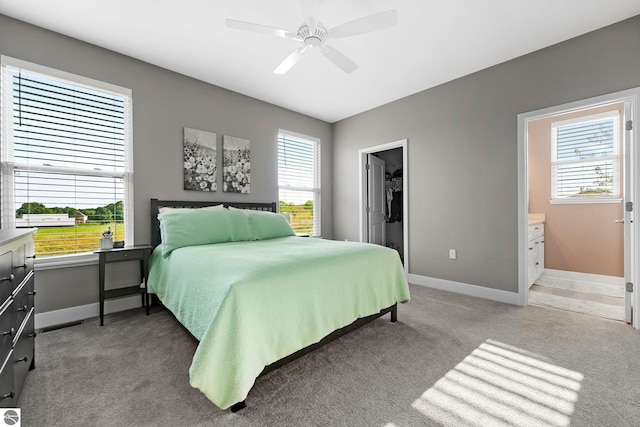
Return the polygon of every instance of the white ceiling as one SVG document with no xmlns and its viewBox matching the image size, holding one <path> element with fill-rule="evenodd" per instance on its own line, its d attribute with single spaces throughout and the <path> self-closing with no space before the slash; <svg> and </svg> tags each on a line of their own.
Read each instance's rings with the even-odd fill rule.
<svg viewBox="0 0 640 427">
<path fill-rule="evenodd" d="M 398 11 L 398 26 L 378 32 L 330 41 L 330 45 L 350 57 L 360 67 L 354 72 L 346 75 L 316 51 L 308 52 L 297 65 L 285 75 L 275 75 L 271 72 L 285 57 L 300 45 L 295 41 L 231 29 L 225 26 L 225 18 L 258 23 L 295 32 L 303 20 L 299 0 L 180 0 L 112 0 L 100 2 L 83 0 L 0 0 L 0 13 L 271 103 L 332 123 L 342 119 L 451 80 L 639 14 L 640 0 L 322 0 L 319 21 L 328 28 L 370 14 L 392 9 Z"/>
</svg>

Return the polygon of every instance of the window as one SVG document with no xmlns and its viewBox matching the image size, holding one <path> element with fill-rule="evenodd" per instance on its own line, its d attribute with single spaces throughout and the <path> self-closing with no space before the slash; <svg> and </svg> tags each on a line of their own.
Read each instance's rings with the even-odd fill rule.
<svg viewBox="0 0 640 427">
<path fill-rule="evenodd" d="M 99 239 L 105 231 L 111 230 L 115 239 L 133 243 L 131 131 L 131 90 L 125 89 L 2 56 L 2 148 L 1 152 L 2 186 L 2 228 L 38 227 L 35 237 L 36 254 L 39 258 L 88 253 L 99 247 Z"/>
<path fill-rule="evenodd" d="M 621 196 L 620 191 L 620 116 L 618 111 L 605 113 L 552 123 L 552 147 L 551 151 L 552 177 L 552 203 L 577 203 L 619 201 Z"/>
<path fill-rule="evenodd" d="M 299 234 L 309 234 L 317 237 L 321 234 L 320 223 L 320 199 L 321 195 L 320 176 L 320 143 L 318 139 L 282 131 L 278 135 L 278 162 L 279 208 L 280 213 L 287 215 L 294 230 Z"/>
</svg>

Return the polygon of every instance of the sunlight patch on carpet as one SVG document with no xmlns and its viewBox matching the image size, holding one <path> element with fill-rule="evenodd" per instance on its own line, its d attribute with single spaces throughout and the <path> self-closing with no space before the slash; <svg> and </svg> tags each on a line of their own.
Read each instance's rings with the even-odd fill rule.
<svg viewBox="0 0 640 427">
<path fill-rule="evenodd" d="M 444 425 L 487 426 L 542 426 L 569 427 L 584 376 L 580 373 L 549 363 L 543 356 L 492 340 L 487 340 L 412 403 L 412 406 L 428 418 Z"/>
</svg>

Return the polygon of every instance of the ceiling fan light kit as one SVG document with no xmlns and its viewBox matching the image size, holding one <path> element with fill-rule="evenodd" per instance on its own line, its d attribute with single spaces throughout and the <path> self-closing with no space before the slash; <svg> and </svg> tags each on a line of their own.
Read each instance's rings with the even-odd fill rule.
<svg viewBox="0 0 640 427">
<path fill-rule="evenodd" d="M 397 23 L 397 10 L 390 10 L 370 15 L 339 25 L 329 30 L 317 21 L 317 12 L 319 5 L 319 0 L 300 0 L 305 20 L 299 27 L 295 34 L 289 31 L 264 25 L 229 19 L 226 20 L 226 24 L 229 28 L 286 38 L 300 42 L 302 46 L 286 57 L 272 73 L 277 74 L 285 74 L 298 62 L 304 53 L 311 49 L 319 48 L 323 55 L 336 66 L 346 73 L 350 73 L 359 68 L 357 64 L 336 49 L 325 44 L 326 40 L 333 38 L 341 38 L 354 36 L 391 27 Z"/>
</svg>

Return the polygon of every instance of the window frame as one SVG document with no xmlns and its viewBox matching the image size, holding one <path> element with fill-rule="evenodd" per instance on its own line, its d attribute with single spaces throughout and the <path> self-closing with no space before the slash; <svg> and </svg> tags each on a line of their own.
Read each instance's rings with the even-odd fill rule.
<svg viewBox="0 0 640 427">
<path fill-rule="evenodd" d="M 621 191 L 622 187 L 622 179 L 621 175 L 622 147 L 621 118 L 620 112 L 618 109 L 601 113 L 591 114 L 574 118 L 552 122 L 551 127 L 551 195 L 550 204 L 589 204 L 620 203 L 622 199 Z M 557 128 L 583 123 L 596 122 L 604 119 L 613 119 L 614 132 L 613 141 L 613 154 L 610 156 L 602 156 L 591 159 L 567 160 L 557 160 L 558 143 L 557 136 L 558 135 Z M 613 194 L 607 196 L 603 195 L 588 195 L 558 196 L 558 165 L 582 165 L 591 164 L 604 161 L 611 161 L 613 166 L 612 179 L 613 177 Z"/>
<path fill-rule="evenodd" d="M 280 194 L 281 190 L 301 191 L 313 193 L 313 230 L 311 234 L 312 237 L 322 237 L 321 214 L 321 140 L 318 138 L 287 130 L 279 129 L 277 139 L 277 157 L 278 173 L 277 177 L 278 183 L 278 212 L 280 208 Z M 295 139 L 300 139 L 314 144 L 313 155 L 313 165 L 314 169 L 313 174 L 314 185 L 312 187 L 298 186 L 285 186 L 281 185 L 280 179 L 279 156 L 281 135 L 289 136 Z"/>
<path fill-rule="evenodd" d="M 123 179 L 123 190 L 125 242 L 134 243 L 133 161 L 133 147 L 132 90 L 112 84 L 3 55 L 0 55 L 0 75 L 2 79 L 0 86 L 0 139 L 4 156 L 0 156 L 0 185 L 4 191 L 0 200 L 1 210 L 1 222 L 2 228 L 15 228 L 15 216 L 13 175 L 16 168 L 13 162 L 14 133 L 13 126 L 13 85 L 4 79 L 7 72 L 4 68 L 17 69 L 22 69 L 30 74 L 78 86 L 115 94 L 126 98 L 125 106 L 124 147 L 124 172 L 116 176 Z M 46 257 L 36 258 L 35 263 L 38 269 L 44 270 L 54 268 L 73 266 L 89 265 L 97 262 L 97 256 L 92 251 L 74 254 L 56 255 Z M 40 166 L 36 169 L 52 172 L 59 172 L 59 168 L 53 167 Z M 82 170 L 76 169 L 75 175 L 83 176 Z M 6 154 L 11 157 L 8 161 L 4 158 Z M 66 174 L 74 170 L 65 170 Z M 9 190 L 7 196 L 4 190 Z"/>
</svg>

